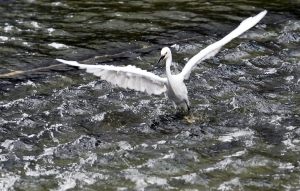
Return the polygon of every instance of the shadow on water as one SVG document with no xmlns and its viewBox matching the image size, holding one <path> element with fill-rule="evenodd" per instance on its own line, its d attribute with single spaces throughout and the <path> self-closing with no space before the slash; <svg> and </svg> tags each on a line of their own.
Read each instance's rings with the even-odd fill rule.
<svg viewBox="0 0 300 191">
<path fill-rule="evenodd" d="M 0 1 L 0 10 L 2 18 L 0 26 L 0 167 L 0 187 L 4 190 L 194 190 L 299 190 L 299 152 L 300 148 L 299 93 L 300 33 L 299 12 L 299 1 L 241 1 L 237 2 L 175 1 L 103 2 L 81 1 L 67 1 L 53 2 L 43 1 Z M 263 10 L 268 10 L 267 16 L 256 26 L 224 47 L 214 58 L 204 61 L 195 68 L 187 84 L 192 111 L 187 114 L 176 113 L 169 100 L 163 95 L 155 96 L 116 87 L 76 68 L 59 64 L 53 59 L 60 58 L 79 61 L 88 64 L 131 65 L 150 70 L 161 77 L 165 75 L 165 68 L 153 68 L 163 46 L 171 47 L 174 59 L 172 72 L 177 73 L 181 71 L 186 61 L 202 49 L 221 38 L 237 26 L 240 21 Z"/>
</svg>

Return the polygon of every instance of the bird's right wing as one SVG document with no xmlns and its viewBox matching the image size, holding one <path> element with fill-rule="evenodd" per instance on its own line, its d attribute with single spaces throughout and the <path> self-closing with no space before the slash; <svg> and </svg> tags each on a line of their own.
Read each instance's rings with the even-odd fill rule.
<svg viewBox="0 0 300 191">
<path fill-rule="evenodd" d="M 241 24 L 234 30 L 222 39 L 210 45 L 204 49 L 199 52 L 198 54 L 191 58 L 185 66 L 180 74 L 184 76 L 184 79 L 188 79 L 191 71 L 197 64 L 204 60 L 212 57 L 219 52 L 219 51 L 222 47 L 224 45 L 248 30 L 255 25 L 266 15 L 267 11 L 266 10 L 253 17 L 250 17 L 241 22 Z"/>
<path fill-rule="evenodd" d="M 107 65 L 91 65 L 81 64 L 75 61 L 68 61 L 60 59 L 55 59 L 58 61 L 68 65 L 77 66 L 81 69 L 86 69 L 86 72 L 91 73 L 97 76 L 101 77 L 101 79 L 105 80 L 115 85 L 117 85 L 123 88 L 127 88 L 132 89 L 143 92 L 146 91 L 149 95 L 152 94 L 158 95 L 166 91 L 167 78 L 162 78 L 154 74 L 141 69 L 134 66 L 129 65 L 124 67 L 111 66 Z"/>
</svg>

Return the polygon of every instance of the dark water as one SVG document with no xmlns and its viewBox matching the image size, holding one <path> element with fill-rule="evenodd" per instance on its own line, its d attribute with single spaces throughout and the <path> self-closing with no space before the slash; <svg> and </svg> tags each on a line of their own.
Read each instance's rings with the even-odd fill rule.
<svg viewBox="0 0 300 191">
<path fill-rule="evenodd" d="M 25 0 L 21 1 L 0 1 L 0 61 L 0 190 L 229 190 L 300 190 L 300 121 L 299 117 L 300 101 L 300 20 L 300 1 L 162 1 L 118 1 L 114 2 Z M 81 70 L 59 64 L 53 59 L 58 58 L 81 61 L 89 64 L 133 65 L 145 69 L 151 68 L 160 55 L 160 49 L 165 46 L 172 47 L 174 62 L 173 73 L 180 71 L 188 59 L 208 45 L 220 39 L 246 18 L 257 14 L 265 8 L 269 13 L 258 25 L 227 45 L 212 59 L 206 60 L 195 69 L 187 83 L 192 110 L 190 115 L 186 117 L 176 115 L 171 103 L 163 96 L 150 96 L 142 93 L 115 87 Z M 154 72 L 162 77 L 165 73 L 164 67 Z"/>
</svg>

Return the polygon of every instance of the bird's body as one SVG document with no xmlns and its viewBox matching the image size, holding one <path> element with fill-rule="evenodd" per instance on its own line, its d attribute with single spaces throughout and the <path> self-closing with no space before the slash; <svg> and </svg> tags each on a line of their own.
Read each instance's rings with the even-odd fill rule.
<svg viewBox="0 0 300 191">
<path fill-rule="evenodd" d="M 179 74 L 175 75 L 172 74 L 170 69 L 172 61 L 172 57 L 171 50 L 167 47 L 166 47 L 162 49 L 161 54 L 164 57 L 160 59 L 166 59 L 166 71 L 168 83 L 166 85 L 166 92 L 165 92 L 168 97 L 172 102 L 175 108 L 178 107 L 182 108 L 185 110 L 189 109 L 189 105 L 188 94 L 187 88 L 184 82 L 184 76 Z"/>
<path fill-rule="evenodd" d="M 174 107 L 179 107 L 189 111 L 189 104 L 187 87 L 184 83 L 184 80 L 189 78 L 191 71 L 198 63 L 215 55 L 221 48 L 224 45 L 252 27 L 256 24 L 266 15 L 267 11 L 263 11 L 254 17 L 251 17 L 243 21 L 237 28 L 222 39 L 207 47 L 190 59 L 183 69 L 181 73 L 173 75 L 170 68 L 172 63 L 172 56 L 171 51 L 167 46 L 161 50 L 161 57 L 158 62 L 158 65 L 162 60 L 166 60 L 166 78 L 162 78 L 154 74 L 130 65 L 125 67 L 120 67 L 104 65 L 90 65 L 80 64 L 75 61 L 68 61 L 60 59 L 55 59 L 58 61 L 70 65 L 79 67 L 82 69 L 86 69 L 87 72 L 92 73 L 111 83 L 118 86 L 144 92 L 145 91 L 149 94 L 153 94 L 158 95 L 164 92 L 173 103 Z"/>
</svg>

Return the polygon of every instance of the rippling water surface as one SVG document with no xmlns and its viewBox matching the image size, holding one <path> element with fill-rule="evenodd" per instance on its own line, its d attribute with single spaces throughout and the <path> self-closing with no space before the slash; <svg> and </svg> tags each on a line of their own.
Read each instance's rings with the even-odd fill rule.
<svg viewBox="0 0 300 191">
<path fill-rule="evenodd" d="M 300 190 L 300 121 L 299 117 L 300 101 L 300 30 L 299 1 L 197 1 L 118 1 L 114 2 L 25 0 L 1 1 L 1 9 L 0 32 L 0 190 L 229 190 Z M 143 69 L 149 69 L 156 63 L 162 47 L 170 46 L 174 57 L 173 73 L 181 71 L 186 61 L 203 48 L 223 37 L 247 17 L 257 14 L 264 9 L 268 10 L 267 16 L 256 26 L 224 47 L 214 58 L 202 62 L 193 72 L 187 83 L 192 111 L 187 117 L 176 115 L 171 103 L 164 95 L 155 96 L 116 87 L 78 69 L 57 63 L 54 59 L 59 58 L 81 61 L 88 64 L 134 65 Z M 165 69 L 152 71 L 161 76 L 165 76 Z"/>
</svg>

